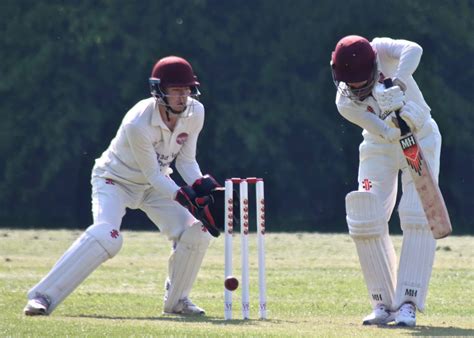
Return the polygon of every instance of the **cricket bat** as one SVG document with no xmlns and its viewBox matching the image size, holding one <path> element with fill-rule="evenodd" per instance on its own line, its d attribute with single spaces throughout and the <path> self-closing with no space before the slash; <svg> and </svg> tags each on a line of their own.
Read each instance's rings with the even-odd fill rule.
<svg viewBox="0 0 474 338">
<path fill-rule="evenodd" d="M 449 216 L 442 194 L 429 166 L 424 156 L 420 145 L 415 135 L 410 129 L 406 122 L 400 116 L 400 111 L 395 112 L 401 133 L 401 137 L 399 141 L 403 152 L 408 164 L 408 168 L 423 206 L 424 211 L 434 238 L 439 239 L 449 236 L 452 232 L 452 228 Z M 393 86 L 392 80 L 388 78 L 383 81 L 386 88 Z"/>
</svg>

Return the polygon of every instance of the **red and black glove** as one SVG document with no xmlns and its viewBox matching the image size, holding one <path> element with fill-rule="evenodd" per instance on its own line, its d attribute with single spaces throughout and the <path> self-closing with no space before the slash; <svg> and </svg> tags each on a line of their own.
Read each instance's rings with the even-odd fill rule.
<svg viewBox="0 0 474 338">
<path fill-rule="evenodd" d="M 176 195 L 175 200 L 190 211 L 195 217 L 198 215 L 198 210 L 209 204 L 210 198 L 207 196 L 198 197 L 194 189 L 190 186 L 182 186 L 178 191 Z"/>
<path fill-rule="evenodd" d="M 203 224 L 212 236 L 217 237 L 220 235 L 220 231 L 217 229 L 215 221 L 209 209 L 209 204 L 214 202 L 213 197 L 209 195 L 205 196 L 199 197 L 191 186 L 182 186 L 178 191 L 176 195 L 175 200 L 183 206 L 197 219 L 203 223 Z"/>
<path fill-rule="evenodd" d="M 192 187 L 195 192 L 197 195 L 197 197 L 201 197 L 210 195 L 216 188 L 221 187 L 221 186 L 211 175 L 207 174 L 202 177 L 198 179 L 193 183 Z"/>
<path fill-rule="evenodd" d="M 198 218 L 203 224 L 209 232 L 213 237 L 219 237 L 220 233 L 218 227 L 209 207 L 209 205 L 207 205 L 200 209 L 199 212 L 200 216 Z"/>
</svg>

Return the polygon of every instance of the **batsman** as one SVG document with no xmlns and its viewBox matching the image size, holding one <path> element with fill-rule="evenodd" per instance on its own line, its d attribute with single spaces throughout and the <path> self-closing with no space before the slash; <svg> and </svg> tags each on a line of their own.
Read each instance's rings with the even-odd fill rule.
<svg viewBox="0 0 474 338">
<path fill-rule="evenodd" d="M 204 123 L 204 106 L 197 100 L 199 83 L 189 62 L 181 57 L 169 56 L 161 59 L 154 65 L 149 81 L 152 97 L 141 100 L 125 115 L 116 135 L 100 158 L 96 160 L 92 173 L 92 204 L 93 222 L 56 263 L 48 274 L 28 292 L 28 302 L 24 309 L 26 315 L 48 315 L 84 280 L 105 261 L 115 256 L 121 250 L 123 239 L 120 231 L 122 219 L 127 209 L 141 209 L 172 243 L 172 250 L 168 263 L 169 271 L 165 283 L 163 312 L 171 314 L 202 315 L 204 310 L 192 302 L 189 296 L 212 236 L 219 234 L 209 208 L 213 202 L 212 191 L 220 185 L 210 175 L 203 175 L 196 159 L 197 140 Z M 169 177 L 172 172 L 170 165 L 174 161 L 178 172 L 188 185 L 180 187 Z"/>
<path fill-rule="evenodd" d="M 333 79 L 337 89 L 336 104 L 339 113 L 346 119 L 362 128 L 363 140 L 359 147 L 358 191 L 351 192 L 346 197 L 346 210 L 349 233 L 355 243 L 373 311 L 362 320 L 364 325 L 394 323 L 399 326 L 416 326 L 416 309 L 423 312 L 435 254 L 436 244 L 406 160 L 399 143 L 401 133 L 397 118 L 401 118 L 408 126 L 419 142 L 436 183 L 439 175 L 441 136 L 437 125 L 431 115 L 431 111 L 413 77 L 421 59 L 422 49 L 418 44 L 410 41 L 385 37 L 373 39 L 370 43 L 365 37 L 351 35 L 343 38 L 337 43 L 331 59 Z M 388 224 L 396 203 L 399 174 L 400 170 L 402 191 L 398 212 L 403 233 L 403 239 L 398 268 L 396 254 L 390 237 Z M 393 78 L 393 86 L 384 86 L 384 79 Z"/>
</svg>

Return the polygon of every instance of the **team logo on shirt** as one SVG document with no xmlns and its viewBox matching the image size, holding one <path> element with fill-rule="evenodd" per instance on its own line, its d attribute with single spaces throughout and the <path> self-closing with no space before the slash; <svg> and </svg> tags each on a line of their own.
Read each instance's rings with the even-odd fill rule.
<svg viewBox="0 0 474 338">
<path fill-rule="evenodd" d="M 188 137 L 188 134 L 184 132 L 182 133 L 181 133 L 177 136 L 176 141 L 177 143 L 181 145 L 185 143 Z"/>
</svg>

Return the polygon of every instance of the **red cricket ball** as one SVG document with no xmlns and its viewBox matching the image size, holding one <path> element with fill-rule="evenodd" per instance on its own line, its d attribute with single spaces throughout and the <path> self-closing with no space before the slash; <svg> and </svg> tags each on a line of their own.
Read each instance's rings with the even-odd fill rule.
<svg viewBox="0 0 474 338">
<path fill-rule="evenodd" d="M 238 288 L 239 282 L 237 278 L 233 276 L 228 276 L 225 280 L 224 285 L 227 290 L 232 291 L 236 290 Z"/>
</svg>

